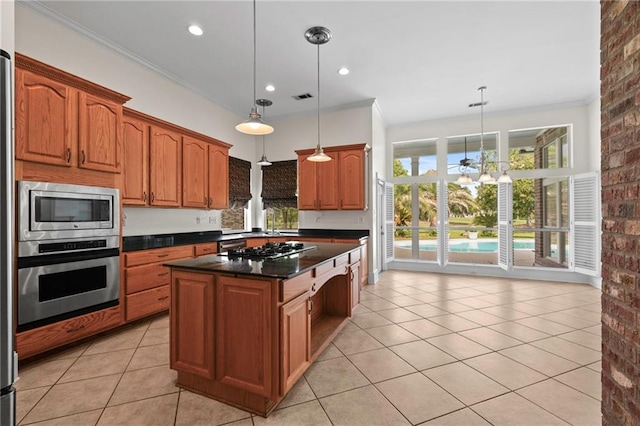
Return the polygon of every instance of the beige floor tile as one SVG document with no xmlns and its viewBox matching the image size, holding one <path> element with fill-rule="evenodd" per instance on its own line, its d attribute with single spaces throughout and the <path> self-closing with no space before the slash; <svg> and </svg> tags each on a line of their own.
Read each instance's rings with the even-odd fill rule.
<svg viewBox="0 0 640 426">
<path fill-rule="evenodd" d="M 47 358 L 51 360 L 58 359 L 72 358 L 76 358 L 82 355 L 90 345 L 89 343 L 84 343 L 80 344 L 74 344 L 68 347 L 66 347 L 58 351 L 55 351 Z"/>
<path fill-rule="evenodd" d="M 540 318 L 542 318 L 577 329 L 589 327 L 600 323 L 599 318 L 597 321 L 589 319 L 585 316 L 581 317 L 578 317 L 564 313 L 565 311 L 555 312 L 547 314 L 540 315 Z"/>
<path fill-rule="evenodd" d="M 567 315 L 588 320 L 595 324 L 601 324 L 601 308 L 597 312 L 581 307 L 579 308 L 574 308 L 561 311 L 561 313 Z M 597 305 L 600 306 L 600 304 Z"/>
<path fill-rule="evenodd" d="M 442 301 L 443 297 L 437 294 L 426 292 L 427 293 L 416 294 L 412 295 L 412 297 L 422 301 L 422 302 L 427 303 Z"/>
<path fill-rule="evenodd" d="M 470 405 L 498 396 L 510 390 L 461 362 L 456 363 L 450 364 L 423 371 L 425 375 L 465 404 Z"/>
<path fill-rule="evenodd" d="M 537 426 L 542 425 L 546 426 L 561 425 L 567 426 L 565 422 L 524 398 L 514 393 L 510 393 L 475 405 L 471 408 L 494 425 L 502 425 Z"/>
<path fill-rule="evenodd" d="M 318 398 L 368 385 L 369 381 L 366 378 L 348 359 L 343 357 L 315 363 L 305 372 L 305 377 L 308 383 Z"/>
<path fill-rule="evenodd" d="M 602 310 L 602 306 L 601 302 L 591 304 L 582 306 L 581 305 L 580 309 L 587 310 L 591 312 L 599 313 L 600 314 Z"/>
<path fill-rule="evenodd" d="M 439 366 L 457 361 L 458 360 L 445 352 L 426 342 L 427 341 L 419 340 L 421 341 L 412 342 L 390 347 L 390 349 L 418 370 L 422 370 Z"/>
<path fill-rule="evenodd" d="M 103 411 L 102 409 L 96 410 L 58 418 L 32 424 L 34 426 L 95 426 L 97 422 Z"/>
<path fill-rule="evenodd" d="M 488 328 L 496 331 L 524 342 L 529 342 L 548 338 L 550 335 L 514 322 L 507 322 L 489 326 Z"/>
<path fill-rule="evenodd" d="M 575 389 L 588 395 L 597 400 L 601 400 L 602 393 L 601 374 L 587 367 L 582 367 L 584 368 L 577 369 L 555 377 L 555 379 Z"/>
<path fill-rule="evenodd" d="M 405 343 L 412 341 L 420 340 L 420 338 L 395 324 L 385 326 L 366 329 L 369 334 L 386 346 L 390 346 Z"/>
<path fill-rule="evenodd" d="M 493 350 L 500 350 L 505 348 L 519 345 L 524 342 L 510 337 L 498 332 L 485 327 L 462 331 L 457 333 Z"/>
<path fill-rule="evenodd" d="M 481 325 L 467 319 L 461 317 L 456 314 L 445 314 L 447 315 L 436 316 L 429 319 L 429 320 L 446 328 L 452 331 L 457 332 L 476 328 L 481 327 Z"/>
<path fill-rule="evenodd" d="M 385 426 L 406 425 L 410 424 L 394 406 L 372 385 L 362 388 L 339 394 L 320 399 L 320 402 L 333 424 L 337 426 L 372 426 L 376 425 Z"/>
<path fill-rule="evenodd" d="M 601 353 L 585 347 L 557 337 L 553 337 L 546 339 L 530 343 L 530 344 L 546 351 L 562 357 L 581 365 L 586 365 L 598 361 L 601 357 Z"/>
<path fill-rule="evenodd" d="M 143 338 L 139 345 L 140 346 L 150 346 L 169 343 L 169 328 L 157 328 L 155 329 L 150 329 L 145 333 Z"/>
<path fill-rule="evenodd" d="M 559 335 L 557 337 L 586 347 L 593 350 L 597 351 L 601 351 L 601 338 L 599 335 L 595 335 L 591 333 L 586 332 L 582 330 L 578 330 L 576 331 Z"/>
<path fill-rule="evenodd" d="M 394 290 L 387 288 L 375 286 L 369 289 L 368 288 L 368 292 L 382 298 L 386 299 L 394 297 L 400 297 L 405 295 Z"/>
<path fill-rule="evenodd" d="M 136 370 L 151 367 L 166 365 L 168 366 L 170 361 L 170 352 L 169 343 L 165 344 L 150 346 L 142 346 L 135 350 L 132 358 L 127 367 L 127 371 Z"/>
<path fill-rule="evenodd" d="M 587 369 L 588 368 L 599 373 L 601 373 L 602 369 L 602 363 L 603 362 L 600 361 L 587 365 Z"/>
<path fill-rule="evenodd" d="M 29 423 L 52 419 L 97 409 L 104 407 L 109 399 L 121 376 L 117 374 L 110 376 L 102 377 L 67 383 L 57 384 L 50 389 L 47 393 L 36 405 L 24 420 Z"/>
<path fill-rule="evenodd" d="M 484 326 L 487 326 L 508 321 L 503 318 L 478 310 L 462 312 L 456 314 L 466 319 L 474 322 Z"/>
<path fill-rule="evenodd" d="M 26 416 L 51 388 L 49 385 L 44 387 L 18 390 L 16 394 L 16 422 L 18 423 Z"/>
<path fill-rule="evenodd" d="M 251 417 L 250 413 L 231 406 L 197 394 L 187 391 L 182 391 L 180 394 L 177 404 L 176 426 L 194 426 L 217 425 Z"/>
<path fill-rule="evenodd" d="M 123 374 L 121 379 L 108 404 L 110 406 L 131 402 L 166 394 L 175 393 L 180 389 L 175 386 L 177 373 L 166 366 L 161 366 L 138 370 L 130 371 Z"/>
<path fill-rule="evenodd" d="M 375 350 L 352 355 L 347 358 L 373 383 L 416 372 L 417 370 L 393 352 L 387 348 Z"/>
<path fill-rule="evenodd" d="M 407 295 L 402 296 L 389 298 L 386 298 L 386 300 L 396 305 L 401 307 L 405 307 L 423 304 L 423 303 L 425 303 L 418 299 L 412 297 L 408 295 Z"/>
<path fill-rule="evenodd" d="M 325 349 L 316 359 L 316 361 L 322 361 L 330 359 L 337 358 L 344 356 L 336 346 L 332 343 L 325 348 Z"/>
<path fill-rule="evenodd" d="M 531 304 L 526 301 L 521 301 L 523 302 L 512 303 L 514 304 L 505 305 L 506 307 L 531 315 L 540 315 L 555 311 L 557 309 Z"/>
<path fill-rule="evenodd" d="M 529 314 L 512 309 L 501 306 L 494 306 L 491 307 L 480 309 L 480 311 L 511 321 L 523 318 L 530 316 Z"/>
<path fill-rule="evenodd" d="M 369 300 L 361 301 L 361 304 L 366 307 L 372 311 L 377 311 L 385 309 L 391 309 L 396 308 L 399 306 L 384 299 L 379 299 L 377 300 Z"/>
<path fill-rule="evenodd" d="M 288 425 L 292 426 L 303 425 L 308 426 L 325 425 L 330 426 L 331 422 L 319 402 L 316 400 L 282 409 L 278 409 L 271 413 L 267 419 L 256 415 L 253 419 L 255 426 L 270 425 L 286 426 Z"/>
<path fill-rule="evenodd" d="M 178 393 L 160 396 L 106 408 L 103 413 L 98 423 L 98 426 L 120 426 L 124 425 L 147 426 L 170 426 L 174 425 L 175 416 L 178 400 Z"/>
<path fill-rule="evenodd" d="M 544 382 L 540 383 L 518 390 L 517 393 L 560 418 L 573 425 L 588 426 L 601 424 L 601 416 L 600 412 L 601 402 L 573 389 L 555 380 L 551 379 Z"/>
<path fill-rule="evenodd" d="M 475 288 L 468 287 L 466 288 L 457 288 L 455 292 L 468 296 L 469 298 L 474 297 L 487 295 L 487 293 L 483 291 L 479 290 Z"/>
<path fill-rule="evenodd" d="M 64 375 L 60 378 L 59 383 L 63 383 L 110 375 L 124 372 L 135 351 L 134 349 L 127 349 L 118 351 L 101 353 L 93 355 L 84 355 L 77 359 L 75 363 L 68 369 Z"/>
<path fill-rule="evenodd" d="M 601 336 L 602 332 L 602 325 L 597 325 L 595 326 L 594 326 L 582 329 L 582 331 L 583 331 L 600 336 Z"/>
<path fill-rule="evenodd" d="M 420 304 L 414 306 L 410 306 L 406 307 L 407 310 L 421 317 L 426 318 L 432 317 L 440 315 L 445 315 L 449 313 L 446 311 L 426 303 L 420 302 Z"/>
<path fill-rule="evenodd" d="M 456 299 L 457 302 L 471 307 L 475 309 L 487 308 L 488 307 L 494 306 L 494 303 L 480 299 L 476 297 L 468 297 L 464 298 Z"/>
<path fill-rule="evenodd" d="M 436 324 L 426 319 L 422 319 L 420 320 L 404 322 L 397 325 L 401 326 L 401 327 L 423 339 L 426 338 L 442 335 L 451 333 L 451 330 Z"/>
<path fill-rule="evenodd" d="M 414 295 L 421 295 L 426 293 L 425 291 L 419 288 L 411 286 L 407 286 L 403 287 L 400 287 L 394 288 L 394 292 L 395 291 L 404 295 L 406 295 L 414 297 Z"/>
<path fill-rule="evenodd" d="M 498 353 L 492 353 L 465 360 L 464 363 L 470 366 L 511 390 L 517 389 L 547 379 L 546 376 Z"/>
<path fill-rule="evenodd" d="M 317 399 L 308 383 L 304 377 L 301 377 L 298 381 L 293 387 L 282 401 L 278 406 L 280 408 L 284 408 L 290 406 L 299 404 L 305 402 Z"/>
<path fill-rule="evenodd" d="M 148 328 L 148 330 L 156 329 L 161 328 L 169 328 L 170 324 L 169 323 L 169 314 L 167 313 L 168 314 L 154 318 L 151 322 Z"/>
<path fill-rule="evenodd" d="M 439 301 L 432 302 L 430 303 L 434 306 L 444 310 L 450 313 L 457 313 L 466 311 L 473 310 L 473 308 L 469 306 L 457 302 L 452 300 L 443 300 Z"/>
<path fill-rule="evenodd" d="M 333 344 L 343 353 L 347 355 L 380 348 L 384 346 L 383 345 L 361 329 L 356 331 L 342 332 L 334 339 Z"/>
<path fill-rule="evenodd" d="M 516 320 L 515 322 L 522 325 L 541 331 L 548 334 L 555 335 L 561 334 L 573 331 L 576 329 L 571 327 L 538 317 L 529 317 L 524 319 Z"/>
<path fill-rule="evenodd" d="M 427 342 L 431 344 L 460 360 L 480 355 L 491 352 L 491 349 L 477 343 L 458 334 L 449 334 L 447 335 L 439 336 L 427 339 Z"/>
<path fill-rule="evenodd" d="M 379 311 L 377 313 L 382 316 L 395 323 L 405 322 L 415 320 L 421 319 L 421 317 L 403 308 L 392 309 Z"/>
<path fill-rule="evenodd" d="M 254 426 L 253 418 L 246 418 L 248 419 L 244 419 L 232 422 L 225 424 L 225 426 Z"/>
<path fill-rule="evenodd" d="M 91 344 L 83 354 L 84 355 L 90 355 L 127 349 L 133 349 L 137 348 L 145 333 L 148 324 L 142 326 L 138 326 L 131 328 L 127 328 L 122 331 L 99 338 L 93 342 Z"/>
<path fill-rule="evenodd" d="M 375 312 L 368 312 L 370 313 L 365 313 L 354 315 L 351 320 L 354 323 L 360 328 L 365 329 L 373 327 L 377 327 L 385 325 L 389 325 L 393 323 L 392 322 Z"/>
<path fill-rule="evenodd" d="M 540 349 L 529 344 L 525 344 L 500 351 L 499 353 L 548 376 L 553 376 L 578 368 L 579 364 L 573 362 Z"/>
<path fill-rule="evenodd" d="M 423 426 L 487 426 L 491 424 L 467 407 L 465 409 L 457 411 L 430 421 L 423 424 Z"/>
<path fill-rule="evenodd" d="M 421 423 L 459 409 L 465 406 L 455 398 L 422 374 L 417 373 L 378 383 L 376 386 L 383 395 L 413 424 Z"/>
<path fill-rule="evenodd" d="M 380 297 L 371 292 L 367 291 L 362 291 L 361 294 L 360 299 L 361 301 L 368 300 L 377 300 L 381 299 Z"/>
<path fill-rule="evenodd" d="M 23 390 L 54 385 L 77 359 L 75 358 L 69 358 L 55 359 L 47 358 L 35 363 L 30 364 L 23 368 L 19 368 L 18 377 L 19 377 L 14 386 L 17 390 Z"/>
</svg>

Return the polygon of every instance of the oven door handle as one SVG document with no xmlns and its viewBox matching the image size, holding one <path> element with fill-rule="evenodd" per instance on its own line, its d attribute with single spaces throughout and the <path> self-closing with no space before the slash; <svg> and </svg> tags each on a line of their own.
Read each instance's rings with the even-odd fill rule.
<svg viewBox="0 0 640 426">
<path fill-rule="evenodd" d="M 114 248 L 112 249 L 107 249 L 93 250 L 82 252 L 75 252 L 60 254 L 61 253 L 55 254 L 39 256 L 21 257 L 18 258 L 18 269 L 32 268 L 34 267 L 43 266 L 73 262 L 105 258 L 110 257 L 119 256 L 119 248 Z"/>
</svg>

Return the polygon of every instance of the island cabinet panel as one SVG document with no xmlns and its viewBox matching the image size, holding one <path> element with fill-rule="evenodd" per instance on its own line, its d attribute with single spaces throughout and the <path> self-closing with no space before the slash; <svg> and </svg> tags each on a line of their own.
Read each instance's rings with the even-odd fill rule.
<svg viewBox="0 0 640 426">
<path fill-rule="evenodd" d="M 125 115 L 123 118 L 123 181 L 122 200 L 124 205 L 147 205 L 149 201 L 149 128 L 148 124 L 142 121 Z"/>
<path fill-rule="evenodd" d="M 150 131 L 150 205 L 156 206 L 179 207 L 181 202 L 181 172 L 182 152 L 181 135 L 175 132 L 171 131 L 155 126 L 151 126 Z"/>
<path fill-rule="evenodd" d="M 216 286 L 217 286 L 215 307 L 216 313 L 216 381 L 231 386 L 264 396 L 275 400 L 273 380 L 274 349 L 273 338 L 277 330 L 277 314 L 275 310 L 277 295 L 271 280 L 240 278 L 223 275 L 218 275 Z"/>
<path fill-rule="evenodd" d="M 78 155 L 72 151 L 74 147 L 75 100 L 77 92 L 66 85 L 36 74 L 16 68 L 15 72 L 16 80 L 16 90 L 15 94 L 16 110 L 15 136 L 16 140 L 16 159 L 62 166 L 71 166 L 72 155 Z"/>
<path fill-rule="evenodd" d="M 183 139 L 183 161 L 182 170 L 183 176 L 182 180 L 183 184 L 182 207 L 206 208 L 209 204 L 208 177 L 208 144 L 189 137 L 184 136 Z"/>
<path fill-rule="evenodd" d="M 214 331 L 214 279 L 212 275 L 182 271 L 175 271 L 172 275 L 171 311 L 175 313 L 171 318 L 170 326 L 171 368 L 190 373 L 209 379 L 214 379 L 214 348 L 215 344 Z"/>
<path fill-rule="evenodd" d="M 311 363 L 310 342 L 311 331 L 310 302 L 309 292 L 301 295 L 280 308 L 280 324 L 281 352 L 280 395 L 285 395 L 303 374 Z"/>
<path fill-rule="evenodd" d="M 114 173 L 120 173 L 122 169 L 121 165 L 122 145 L 121 123 L 122 119 L 122 105 L 98 97 L 84 92 L 79 92 L 79 146 L 80 152 L 79 167 L 89 169 Z"/>
</svg>

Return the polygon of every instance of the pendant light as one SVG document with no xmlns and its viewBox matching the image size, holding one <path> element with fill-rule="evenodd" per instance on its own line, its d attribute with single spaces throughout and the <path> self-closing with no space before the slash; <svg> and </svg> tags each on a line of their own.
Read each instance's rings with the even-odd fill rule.
<svg viewBox="0 0 640 426">
<path fill-rule="evenodd" d="M 257 110 L 256 101 L 256 0 L 253 0 L 253 99 L 253 105 L 248 119 L 236 126 L 236 130 L 242 133 L 253 135 L 265 135 L 273 132 L 274 128 L 263 121 Z"/>
<path fill-rule="evenodd" d="M 317 162 L 325 162 L 333 160 L 329 155 L 325 154 L 320 143 L 320 45 L 328 42 L 331 38 L 331 33 L 326 27 L 312 27 L 305 32 L 305 37 L 307 41 L 317 46 L 317 121 L 318 129 L 317 127 L 318 135 L 317 146 L 314 154 L 307 158 L 308 161 Z"/>
<path fill-rule="evenodd" d="M 262 135 L 262 143 L 263 151 L 261 159 L 256 163 L 257 165 L 262 166 L 269 166 L 273 164 L 267 159 L 265 152 L 265 135 Z M 263 114 L 262 114 L 264 117 L 265 107 L 270 106 L 274 103 L 270 100 L 266 99 L 259 99 L 257 100 L 256 101 L 257 105 L 262 106 Z"/>
</svg>

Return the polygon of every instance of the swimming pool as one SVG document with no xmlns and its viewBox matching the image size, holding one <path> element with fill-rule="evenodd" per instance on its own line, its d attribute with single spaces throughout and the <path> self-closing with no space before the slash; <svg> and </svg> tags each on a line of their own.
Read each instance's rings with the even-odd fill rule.
<svg viewBox="0 0 640 426">
<path fill-rule="evenodd" d="M 498 251 L 498 244 L 497 240 L 473 240 L 462 239 L 458 240 L 449 240 L 449 252 L 470 253 L 493 253 Z M 533 251 L 535 248 L 535 240 L 514 240 L 514 250 L 526 250 Z M 437 247 L 437 242 L 434 240 L 421 240 L 419 246 L 419 250 L 424 251 L 436 251 Z M 411 248 L 411 242 L 403 242 L 397 243 L 397 247 L 409 249 Z"/>
</svg>

